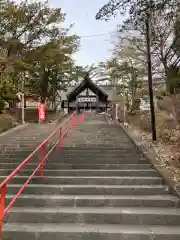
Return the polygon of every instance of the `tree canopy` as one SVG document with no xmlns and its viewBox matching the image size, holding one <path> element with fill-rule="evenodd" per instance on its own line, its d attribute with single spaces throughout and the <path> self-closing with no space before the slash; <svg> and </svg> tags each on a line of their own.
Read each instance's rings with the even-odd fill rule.
<svg viewBox="0 0 180 240">
<path fill-rule="evenodd" d="M 58 90 L 63 89 L 72 81 L 72 74 L 79 74 L 79 73 L 72 55 L 78 50 L 80 42 L 78 35 L 69 34 L 69 30 L 74 26 L 70 24 L 69 28 L 64 28 L 63 25 L 66 15 L 61 8 L 53 8 L 48 5 L 48 2 L 43 2 L 39 1 L 33 2 L 21 1 L 19 4 L 12 1 L 1 0 L 0 19 L 0 99 L 4 98 L 10 102 L 16 98 L 16 94 L 25 90 L 25 94 L 35 94 L 40 97 L 41 102 L 45 102 L 48 97 L 50 100 L 55 99 Z"/>
<path fill-rule="evenodd" d="M 117 28 L 118 36 L 118 42 L 120 43 L 124 38 L 125 32 L 128 40 L 133 41 L 134 50 L 138 55 L 140 50 L 144 55 L 144 62 L 146 62 L 146 48 L 144 43 L 146 32 L 145 24 L 148 18 L 150 24 L 151 40 L 151 54 L 153 61 L 153 74 L 154 80 L 159 79 L 164 80 L 169 94 L 173 94 L 177 91 L 179 91 L 180 81 L 180 70 L 179 66 L 180 60 L 180 30 L 179 32 L 180 26 L 180 14 L 179 16 L 180 5 L 178 1 L 172 0 L 147 0 L 149 1 L 141 0 L 109 0 L 109 2 L 100 8 L 99 12 L 95 15 L 97 20 L 103 19 L 107 21 L 112 17 L 116 16 L 116 14 L 120 14 L 124 15 L 124 22 Z M 118 45 L 114 47 L 114 52 L 119 52 L 122 46 Z M 116 55 L 117 60 L 123 59 L 123 64 L 127 65 L 126 58 L 121 58 Z M 116 64 L 116 68 L 113 70 L 113 74 L 117 72 L 119 65 Z M 133 62 L 133 67 L 137 67 L 137 63 Z M 112 54 L 112 59 L 114 59 L 114 54 Z M 145 70 L 147 66 L 143 66 Z M 134 56 L 135 59 L 139 58 Z"/>
</svg>

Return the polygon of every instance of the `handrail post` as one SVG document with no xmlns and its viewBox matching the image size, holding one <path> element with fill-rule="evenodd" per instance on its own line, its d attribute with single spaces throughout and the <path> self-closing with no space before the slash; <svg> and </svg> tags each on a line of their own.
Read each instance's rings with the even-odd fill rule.
<svg viewBox="0 0 180 240">
<path fill-rule="evenodd" d="M 2 228 L 4 213 L 5 204 L 6 190 L 6 184 L 4 184 L 1 188 L 1 192 L 0 207 L 0 240 L 2 240 Z"/>
<path fill-rule="evenodd" d="M 41 147 L 41 158 L 40 171 L 40 176 L 43 177 L 44 173 L 43 175 L 44 170 L 44 166 L 45 154 L 45 142 Z"/>
<path fill-rule="evenodd" d="M 59 151 L 63 150 L 62 149 L 62 127 L 60 127 L 59 134 Z"/>
</svg>

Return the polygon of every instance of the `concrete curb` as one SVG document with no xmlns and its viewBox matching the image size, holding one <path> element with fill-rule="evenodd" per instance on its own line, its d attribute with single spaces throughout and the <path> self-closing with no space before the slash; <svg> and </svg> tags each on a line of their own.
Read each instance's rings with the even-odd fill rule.
<svg viewBox="0 0 180 240">
<path fill-rule="evenodd" d="M 29 125 L 29 123 L 24 123 L 26 124 L 21 124 L 4 132 L 1 133 L 0 136 L 1 137 L 6 135 L 10 133 L 12 133 L 17 130 L 22 129 Z"/>
<path fill-rule="evenodd" d="M 155 153 L 155 151 L 149 149 L 149 147 L 147 144 L 140 142 L 138 142 L 136 138 L 132 135 L 128 129 L 129 128 L 124 127 L 124 125 L 118 122 L 118 124 L 116 121 L 112 121 L 117 125 L 118 125 L 123 129 L 125 133 L 136 147 L 142 152 L 145 157 L 149 160 L 151 165 L 157 170 L 163 179 L 165 184 L 166 184 L 170 187 L 171 193 L 175 195 L 179 198 L 180 198 L 180 187 L 174 179 L 174 172 L 162 165 L 160 165 L 160 160 L 159 156 Z M 180 207 L 180 202 L 179 205 Z"/>
</svg>

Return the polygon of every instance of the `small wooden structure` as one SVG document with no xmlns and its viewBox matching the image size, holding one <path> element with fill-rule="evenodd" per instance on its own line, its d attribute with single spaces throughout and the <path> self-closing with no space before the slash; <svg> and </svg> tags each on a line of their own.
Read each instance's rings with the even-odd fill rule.
<svg viewBox="0 0 180 240">
<path fill-rule="evenodd" d="M 108 100 L 108 94 L 105 92 L 97 85 L 91 80 L 88 74 L 87 73 L 83 81 L 70 92 L 66 95 L 67 99 L 63 101 L 61 106 L 63 109 L 67 109 L 69 113 L 72 111 L 77 110 L 77 112 L 79 112 L 83 110 L 87 110 L 106 111 L 110 107 L 110 103 Z"/>
</svg>

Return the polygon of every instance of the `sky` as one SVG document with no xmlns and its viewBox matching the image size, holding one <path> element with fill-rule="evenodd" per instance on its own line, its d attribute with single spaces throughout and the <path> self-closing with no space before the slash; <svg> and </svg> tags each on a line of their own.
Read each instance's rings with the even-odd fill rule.
<svg viewBox="0 0 180 240">
<path fill-rule="evenodd" d="M 112 42 L 115 38 L 115 34 L 116 26 L 122 22 L 121 15 L 114 18 L 107 22 L 103 20 L 95 20 L 95 16 L 101 6 L 108 2 L 108 0 L 55 0 L 49 0 L 49 4 L 54 7 L 61 7 L 63 12 L 67 13 L 65 24 L 65 26 L 69 26 L 70 24 L 74 23 L 74 28 L 70 31 L 75 33 L 79 36 L 82 36 L 81 41 L 81 46 L 79 51 L 75 55 L 76 62 L 80 65 L 91 65 L 92 63 L 96 63 L 101 61 L 105 61 L 111 54 L 110 50 L 112 50 L 113 46 Z M 96 35 L 99 34 L 108 34 L 106 36 L 82 37 L 85 36 L 89 36 Z"/>
</svg>

